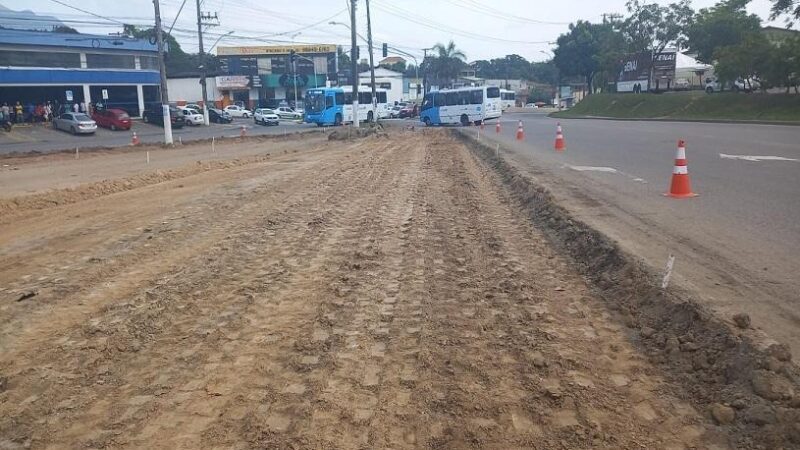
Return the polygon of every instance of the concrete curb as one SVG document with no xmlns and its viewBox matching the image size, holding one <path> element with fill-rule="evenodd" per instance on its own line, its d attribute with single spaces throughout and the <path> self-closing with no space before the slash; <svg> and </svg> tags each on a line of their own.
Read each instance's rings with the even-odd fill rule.
<svg viewBox="0 0 800 450">
<path fill-rule="evenodd" d="M 800 126 L 800 122 L 769 121 L 753 120 L 702 119 L 690 119 L 670 118 L 666 119 L 658 118 L 620 118 L 600 116 L 556 116 L 557 113 L 552 113 L 547 116 L 554 119 L 597 120 L 618 121 L 641 122 L 666 122 L 689 123 L 735 124 L 767 125 L 790 126 Z"/>
</svg>

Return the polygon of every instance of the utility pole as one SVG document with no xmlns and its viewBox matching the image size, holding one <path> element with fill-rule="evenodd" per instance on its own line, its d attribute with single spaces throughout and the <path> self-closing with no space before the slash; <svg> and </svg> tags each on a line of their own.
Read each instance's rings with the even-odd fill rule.
<svg viewBox="0 0 800 450">
<path fill-rule="evenodd" d="M 218 20 L 216 13 L 213 16 L 209 13 L 204 15 L 201 11 L 201 0 L 196 0 L 197 14 L 197 23 L 199 42 L 199 55 L 201 74 L 201 80 L 203 107 L 204 125 L 209 126 L 208 100 L 207 83 L 207 67 L 203 39 L 203 25 L 217 25 L 210 20 Z"/>
<path fill-rule="evenodd" d="M 423 72 L 423 94 L 427 94 L 427 67 L 429 66 L 426 66 L 424 71 Z M 426 62 L 427 58 L 427 52 L 433 48 L 425 48 L 423 49 L 424 55 L 423 60 L 423 64 Z"/>
<path fill-rule="evenodd" d="M 173 139 L 170 114 L 169 100 L 167 86 L 166 70 L 164 56 L 164 45 L 159 0 L 153 0 L 155 16 L 155 28 L 157 41 L 160 75 L 160 91 L 164 124 L 165 142 L 166 145 L 173 145 Z"/>
<path fill-rule="evenodd" d="M 365 0 L 366 2 L 367 21 L 368 31 L 368 44 L 371 78 L 372 107 L 374 112 L 373 114 L 374 120 L 378 120 L 377 107 L 377 97 L 376 88 L 375 71 L 373 49 L 373 44 L 371 28 L 370 0 Z"/>
<path fill-rule="evenodd" d="M 352 89 L 353 101 L 353 125 L 355 128 L 359 128 L 359 115 L 358 86 L 359 82 L 358 65 L 356 58 L 357 54 L 356 25 L 356 6 L 357 0 L 350 0 L 351 26 L 351 44 L 352 48 L 351 53 Z"/>
</svg>

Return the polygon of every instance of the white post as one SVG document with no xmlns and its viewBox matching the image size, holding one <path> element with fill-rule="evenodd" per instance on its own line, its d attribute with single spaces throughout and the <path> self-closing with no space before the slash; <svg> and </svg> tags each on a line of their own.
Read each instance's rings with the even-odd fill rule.
<svg viewBox="0 0 800 450">
<path fill-rule="evenodd" d="M 79 149 L 80 148 L 76 147 L 75 154 L 75 159 L 79 159 Z"/>
<path fill-rule="evenodd" d="M 212 136 L 212 153 L 215 153 L 215 137 Z"/>
<path fill-rule="evenodd" d="M 146 153 L 146 163 L 149 164 L 150 164 L 150 154 L 148 150 Z"/>
<path fill-rule="evenodd" d="M 91 102 L 91 96 L 90 89 L 89 85 L 85 84 L 81 87 L 83 87 L 83 95 L 84 99 L 83 103 L 84 103 L 86 107 L 86 111 L 85 111 L 88 115 L 89 107 L 89 106 Z"/>
<path fill-rule="evenodd" d="M 143 88 L 141 84 L 140 84 L 136 86 L 137 92 L 137 97 L 139 112 L 139 116 L 141 117 L 142 116 L 145 109 L 144 97 L 143 92 Z"/>
<path fill-rule="evenodd" d="M 670 254 L 668 260 L 665 271 L 661 286 L 662 289 L 666 289 L 668 286 L 673 270 L 675 259 L 674 255 Z"/>
<path fill-rule="evenodd" d="M 162 108 L 164 123 L 165 140 L 165 144 L 170 145 L 174 144 L 171 124 L 170 111 L 170 106 L 167 104 L 162 104 Z"/>
</svg>

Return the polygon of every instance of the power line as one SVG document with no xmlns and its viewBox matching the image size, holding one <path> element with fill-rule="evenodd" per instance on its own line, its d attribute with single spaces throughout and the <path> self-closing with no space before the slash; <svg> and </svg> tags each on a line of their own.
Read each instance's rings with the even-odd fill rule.
<svg viewBox="0 0 800 450">
<path fill-rule="evenodd" d="M 53 2 L 72 9 L 91 15 L 99 18 L 120 24 L 124 26 L 124 23 L 98 14 L 70 5 L 59 0 L 50 0 Z"/>
</svg>

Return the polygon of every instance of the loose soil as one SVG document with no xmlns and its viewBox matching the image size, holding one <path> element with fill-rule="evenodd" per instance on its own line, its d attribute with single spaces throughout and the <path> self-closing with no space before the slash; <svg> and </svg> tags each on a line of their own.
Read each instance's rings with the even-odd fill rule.
<svg viewBox="0 0 800 450">
<path fill-rule="evenodd" d="M 740 431 L 714 423 L 705 398 L 700 401 L 632 337 L 623 317 L 542 231 L 533 227 L 528 210 L 487 163 L 447 132 L 426 130 L 344 141 L 303 140 L 277 151 L 264 148 L 247 159 L 192 171 L 176 161 L 172 176 L 139 182 L 121 178 L 124 189 L 92 190 L 97 183 L 73 187 L 70 191 L 93 192 L 61 203 L 65 190 L 43 192 L 44 183 L 27 196 L 10 199 L 0 224 L 0 448 L 675 448 L 723 448 L 737 446 Z M 716 407 L 714 416 L 728 420 L 731 408 Z M 228 144 L 223 150 L 236 153 L 243 144 Z"/>
</svg>

